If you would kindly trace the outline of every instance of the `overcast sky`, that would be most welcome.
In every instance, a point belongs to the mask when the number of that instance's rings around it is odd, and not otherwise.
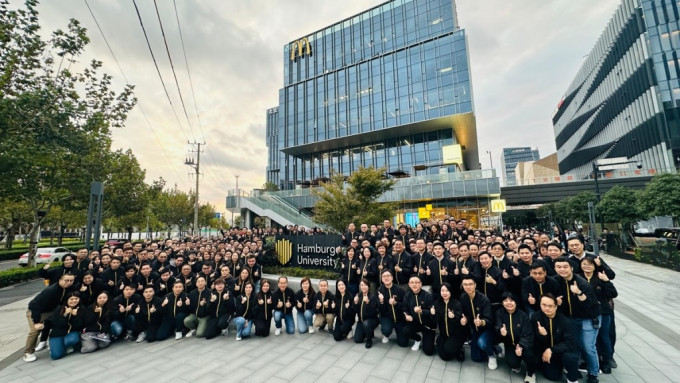
[[[208,145],[202,159],[201,200],[211,202],[220,211],[225,211],[225,195],[236,184],[234,175],[239,174],[239,187],[249,190],[264,184],[267,159],[265,140],[265,110],[278,104],[278,91],[283,85],[282,49],[287,42],[384,2],[379,0],[247,0],[176,0],[202,129],[199,128],[184,60],[172,0],[158,0],[161,18],[191,125],[187,123],[173,78],[152,0],[137,0],[141,15],[164,80],[179,119],[175,118],[151,59],[132,1],[126,0],[88,0],[129,82],[135,85],[139,104],[130,114],[126,127],[113,132],[114,148],[131,148],[147,172],[148,182],[161,176],[187,192],[195,182],[184,162],[190,148],[186,140],[206,141]],[[490,166],[488,150],[492,152],[494,167],[499,168],[501,148],[511,146],[539,147],[542,158],[556,151],[550,115],[621,0],[458,0],[457,5],[459,23],[467,30],[481,163],[485,169]],[[69,18],[76,18],[87,28],[92,41],[81,61],[86,62],[93,58],[103,61],[105,71],[114,76],[114,83],[122,87],[124,81],[83,0],[42,0],[40,21],[45,33],[66,26]],[[143,119],[142,108],[151,123]]]

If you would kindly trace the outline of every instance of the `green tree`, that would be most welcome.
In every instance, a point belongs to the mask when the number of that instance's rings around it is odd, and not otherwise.
[[[587,222],[589,218],[588,213],[588,202],[597,203],[597,196],[592,191],[585,191],[576,195],[564,199],[557,204],[558,210],[565,215],[565,217],[570,223],[579,222]]]
[[[620,234],[620,238],[624,243],[628,243],[626,234],[633,224],[638,221],[645,218],[638,205],[639,197],[640,192],[618,185],[616,185],[603,195],[600,202],[596,205],[596,210],[605,222],[613,222],[620,223],[622,227]]]
[[[652,179],[641,192],[639,196],[639,206],[646,217],[661,216],[671,216],[676,223],[680,216],[680,174],[673,174],[668,173],[655,176]]]
[[[14,201],[7,199],[0,199],[0,228],[5,234],[5,249],[11,249],[15,238],[19,231],[20,227],[32,221],[31,209],[25,201]]]
[[[361,167],[350,176],[345,184],[345,177],[338,173],[332,175],[330,181],[326,183],[321,183],[321,187],[311,192],[319,198],[314,208],[314,220],[342,233],[350,222],[373,224],[381,223],[384,219],[393,217],[397,205],[393,203],[386,203],[378,202],[379,197],[393,188],[396,181],[384,178],[385,169],[365,168]]]
[[[152,212],[164,226],[167,230],[168,236],[170,238],[173,227],[177,226],[180,231],[184,228],[188,226],[190,222],[193,222],[193,205],[192,200],[187,193],[181,191],[176,188],[161,192],[156,202],[152,203]]]
[[[94,59],[82,72],[71,72],[71,64],[75,63],[89,42],[86,31],[77,20],[71,19],[67,29],[53,32],[49,40],[43,42],[38,21],[37,0],[27,0],[23,9],[9,10],[7,0],[0,0],[0,173],[4,175],[0,188],[0,194],[13,201],[27,203],[31,212],[30,248],[28,263],[32,267],[38,235],[38,229],[53,207],[70,199],[86,199],[91,181],[101,180],[106,172],[106,157],[110,150],[111,128],[123,126],[129,112],[137,102],[129,85],[117,94],[111,87],[111,76],[99,73],[102,63]]]
[[[262,190],[265,191],[271,192],[272,191],[279,191],[279,189],[278,185],[272,182],[267,182],[262,186]]]
[[[141,167],[131,150],[124,151],[118,150],[111,154],[109,164],[109,173],[104,183],[104,194],[103,217],[116,219],[116,226],[124,229],[128,234],[128,240],[132,240],[132,233],[135,227],[139,228],[146,225],[147,218],[150,213],[149,206],[152,195],[155,191],[151,191],[149,187],[144,181],[146,172]]]

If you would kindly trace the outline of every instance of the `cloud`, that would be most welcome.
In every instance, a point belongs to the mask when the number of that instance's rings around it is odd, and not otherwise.
[[[217,1],[176,0],[202,129],[197,119],[171,0],[158,1],[159,9],[191,127],[184,114],[165,50],[152,1],[137,1],[153,50],[175,111],[170,106],[151,59],[132,3],[127,1],[88,0],[130,83],[134,84],[141,105],[130,113],[127,126],[113,132],[114,148],[132,148],[147,173],[148,180],[162,177],[186,191],[194,187],[195,180],[187,175],[192,170],[183,163],[190,154],[187,141],[207,141],[202,161],[201,200],[207,200],[223,211],[227,190],[233,188],[238,173],[240,188],[250,189],[264,184],[267,153],[265,142],[265,110],[278,104],[278,92],[283,84],[283,46],[289,42],[384,2],[379,0]],[[547,1],[523,0],[503,1],[481,0],[456,1],[459,23],[468,36],[480,151],[492,150],[496,167],[503,146],[537,146],[544,157],[555,150],[551,113],[620,1],[616,0],[586,1],[561,0]],[[96,58],[104,61],[104,70],[115,77],[113,86],[122,87],[123,79],[82,0],[44,1],[39,8],[44,32],[65,27],[69,18],[76,18],[87,28],[92,41],[80,62]],[[481,155],[480,161],[488,167],[488,156]],[[151,129],[142,114],[142,108],[151,123]]]

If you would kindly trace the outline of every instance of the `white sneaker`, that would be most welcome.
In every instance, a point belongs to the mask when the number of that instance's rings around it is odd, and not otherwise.
[[[313,327],[309,327],[308,332],[309,334],[313,334],[315,331]]]
[[[23,358],[24,362],[32,362],[36,360],[37,358],[34,353],[26,353]]]
[[[221,333],[222,336],[228,335],[228,328],[227,330],[226,328],[222,330]]]
[[[515,373],[520,373],[521,369],[522,368],[514,368],[510,370]]]
[[[175,335],[175,340],[179,340],[182,339],[182,332],[176,332]]]
[[[354,331],[352,330],[351,329],[348,335],[347,334],[347,339],[351,339],[349,340],[353,339],[353,335]]]
[[[138,336],[136,340],[136,343],[140,343],[145,341],[147,333],[143,331]]]
[[[524,382],[529,383],[536,383],[535,374],[530,376],[528,373],[527,373],[524,379]]]
[[[36,347],[35,350],[35,352],[42,351],[47,346],[47,342],[43,341],[40,341]]]
[[[387,344],[389,342],[389,338],[385,336],[382,337],[382,342],[383,344]]]
[[[505,358],[505,347],[504,343],[500,343],[502,344],[499,344],[500,352],[498,354],[498,358]]]
[[[188,338],[192,337],[195,334],[195,330],[190,330],[186,335],[185,337]]]
[[[280,328],[276,328],[275,331],[275,335],[277,336],[281,334],[281,330]]]
[[[241,341],[242,339],[242,337],[237,335],[236,337],[236,341]]]
[[[66,353],[67,355],[72,353],[74,352],[74,348],[72,347],[67,347],[66,349]]]
[[[494,370],[497,369],[498,366],[496,357],[491,356],[490,358],[489,356],[488,367],[490,370]]]
[[[412,347],[411,346],[411,350],[416,351],[418,351],[420,347],[421,342],[419,341],[415,341]]]

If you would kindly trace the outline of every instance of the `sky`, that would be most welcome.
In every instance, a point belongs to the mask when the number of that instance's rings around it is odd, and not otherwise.
[[[174,109],[167,98],[148,49],[132,0],[87,0],[122,69],[122,74],[89,12],[84,0],[43,0],[38,9],[44,34],[67,26],[69,18],[76,18],[87,29],[91,42],[79,62],[86,63],[95,58],[104,62],[104,71],[114,77],[113,84],[120,91],[127,80],[134,85],[139,104],[129,115],[125,128],[113,130],[113,148],[132,149],[146,173],[148,182],[163,176],[168,185],[188,192],[195,184],[193,170],[183,162],[191,156],[189,141],[207,143],[201,156],[200,200],[212,203],[218,211],[226,212],[225,199],[228,190],[234,189],[237,175],[240,189],[248,190],[264,185],[267,154],[265,139],[266,109],[277,106],[279,89],[283,86],[283,46],[289,42],[384,2],[380,0],[247,0],[175,0],[184,41],[188,68],[185,62],[172,0],[158,0],[157,4],[188,118],[184,113],[165,48],[153,0],[137,0],[140,14]],[[460,0],[456,2],[459,23],[468,36],[470,61],[480,157],[483,168],[493,165],[499,171],[502,147],[527,146],[540,149],[541,158],[556,152],[551,115],[579,68],[618,6],[621,0]],[[15,8],[22,4],[16,0],[9,0]]]

